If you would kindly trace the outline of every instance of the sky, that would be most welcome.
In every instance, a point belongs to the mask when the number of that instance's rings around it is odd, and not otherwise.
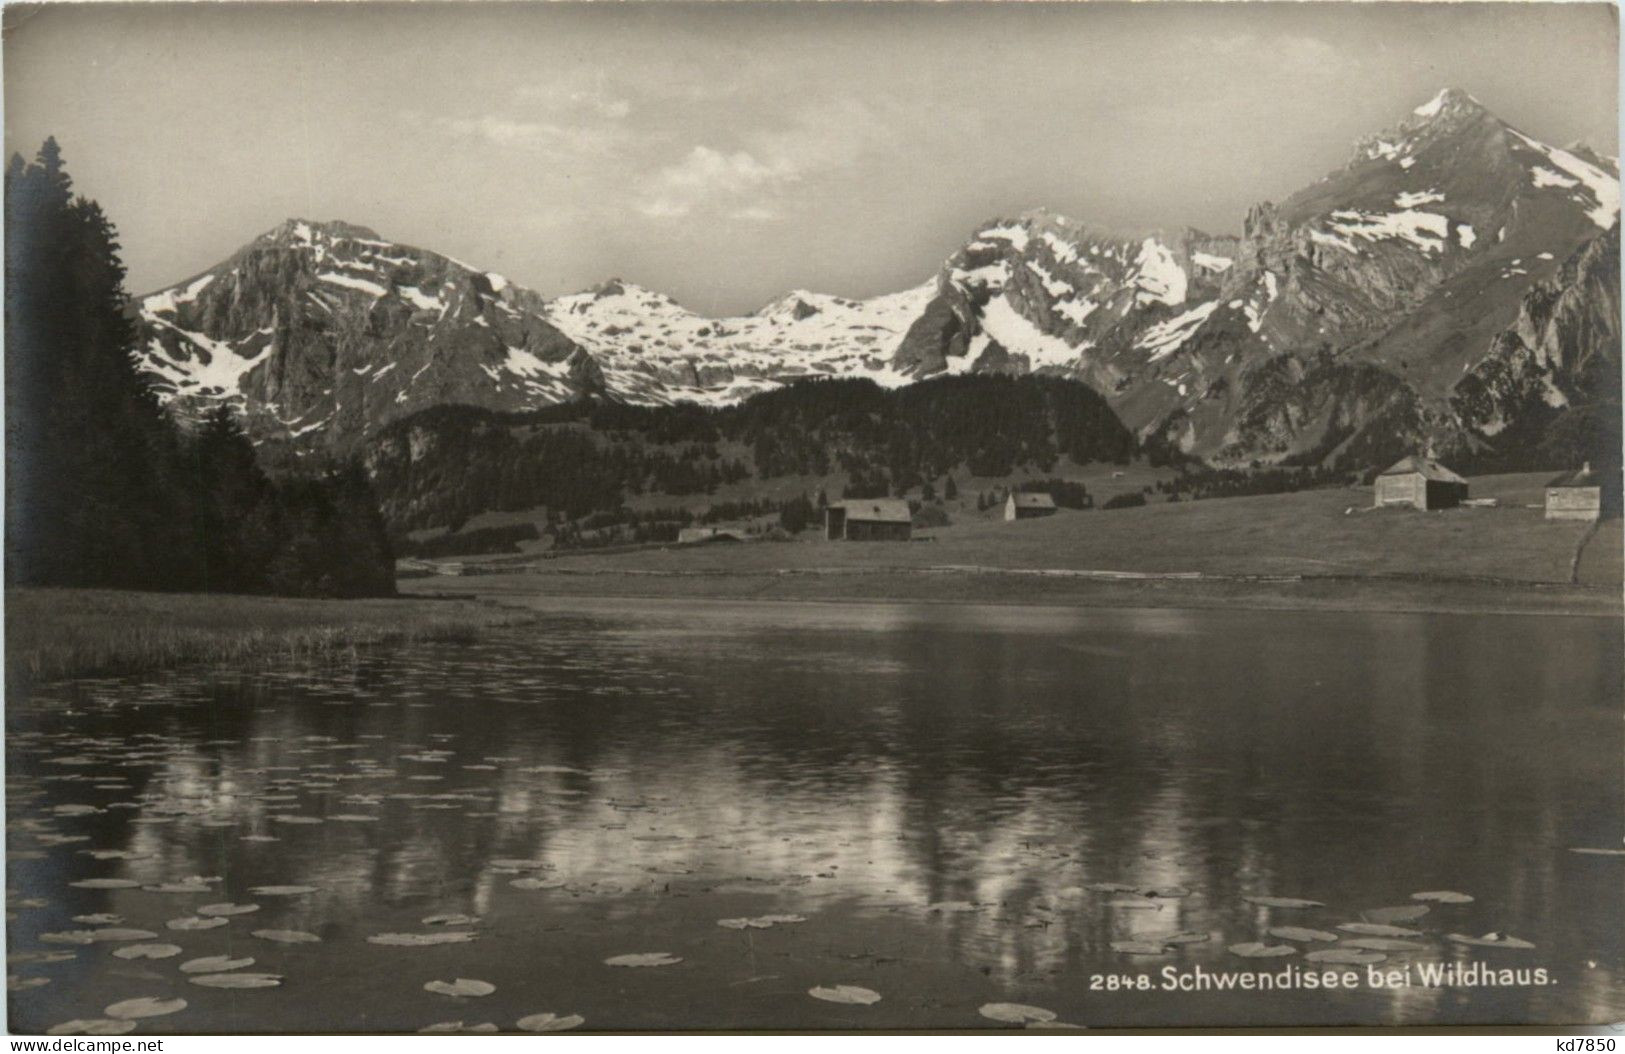
[[[1250,204],[1283,197],[1349,160],[1355,139],[1393,125],[1444,86],[1462,87],[1513,126],[1556,146],[1582,139],[1606,155],[1618,154],[1618,20],[1610,4],[1215,3],[755,4],[60,4],[4,11],[5,150],[31,156],[46,135],[56,135],[79,192],[99,200],[120,230],[131,293],[151,292],[207,268],[287,217],[344,221],[499,272],[551,298],[618,277],[657,289],[702,314],[743,314],[796,287],[860,298],[919,285],[985,220],[1041,206],[1123,233],[1187,226],[1237,234]]]

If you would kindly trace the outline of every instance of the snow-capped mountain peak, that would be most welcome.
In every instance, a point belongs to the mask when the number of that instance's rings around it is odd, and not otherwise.
[[[1448,87],[1441,90],[1429,100],[1413,109],[1412,116],[1426,121],[1460,115],[1481,113],[1485,112],[1484,107],[1470,94],[1460,89]]]
[[[596,365],[546,319],[542,298],[492,272],[481,271],[445,256],[382,239],[371,229],[340,222],[313,222],[295,217],[256,238],[227,260],[194,279],[142,298],[134,305],[142,332],[137,362],[154,380],[160,398],[184,415],[222,401],[238,406],[256,439],[348,441],[390,418],[444,402],[473,402],[512,410],[542,405],[602,390]]]
[[[1582,146],[1556,149],[1503,123],[1466,92],[1447,88],[1357,146],[1351,162],[1276,204],[1249,209],[1239,236],[1189,230],[1109,231],[1039,208],[978,224],[930,280],[896,293],[857,299],[796,288],[747,315],[708,319],[660,292],[618,278],[551,301],[499,275],[341,223],[289,219],[219,266],[141,300],[142,364],[178,409],[227,399],[243,406],[256,437],[343,444],[398,416],[448,402],[519,411],[592,395],[638,403],[723,405],[804,377],[864,377],[889,386],[958,371],[1042,372],[1083,380],[1103,392],[1129,427],[1218,462],[1334,457],[1371,420],[1401,417],[1413,431],[1458,419],[1448,407],[1463,377],[1482,377],[1493,340],[1515,319],[1524,294],[1620,215],[1617,164]],[[1501,421],[1500,408],[1476,401],[1471,419]]]
[[[708,319],[659,294],[620,281],[559,298],[548,305],[548,318],[594,357],[603,370],[609,393],[630,401],[657,403],[689,401],[712,405],[728,403],[799,377],[863,375],[890,386],[907,382],[888,367],[896,347],[929,298],[932,285],[862,301],[796,289],[749,315]]]

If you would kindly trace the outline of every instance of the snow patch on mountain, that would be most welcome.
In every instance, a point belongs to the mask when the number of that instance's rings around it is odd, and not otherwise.
[[[1328,228],[1345,238],[1359,238],[1371,241],[1394,239],[1405,241],[1429,253],[1440,253],[1449,234],[1447,218],[1442,215],[1409,209],[1397,212],[1383,213],[1371,213],[1354,210],[1339,210],[1332,212]]]
[[[183,358],[172,355],[158,337],[152,337],[135,356],[138,366],[167,383],[158,389],[159,402],[167,403],[179,396],[197,396],[231,400],[239,395],[241,379],[269,358],[276,351],[271,341],[244,354],[228,343],[212,339],[204,334],[183,329],[166,319],[157,316],[158,307],[147,319],[150,325],[174,333],[183,343]],[[242,343],[251,343],[252,336]]]
[[[174,314],[182,304],[191,303],[216,277],[212,274],[206,274],[184,287],[167,290],[147,298],[143,303],[143,309],[155,313]]]
[[[1026,228],[1018,225],[1002,225],[982,230],[976,234],[976,239],[1001,239],[1009,242],[1014,250],[1018,252],[1024,251],[1028,243],[1029,234]]]
[[[1135,347],[1151,351],[1148,361],[1157,361],[1171,355],[1196,333],[1218,307],[1220,302],[1215,299],[1199,305],[1179,315],[1149,327],[1135,343]]]
[[[1188,277],[1170,249],[1155,238],[1146,238],[1142,244],[1136,260],[1139,270],[1136,283],[1140,291],[1139,298],[1141,303],[1158,302],[1176,306],[1185,302],[1188,288]]]
[[[1538,188],[1553,186],[1564,188],[1572,188],[1579,184],[1578,180],[1565,177],[1547,168],[1537,165],[1532,169],[1533,181],[1534,186]]]
[[[375,282],[349,275],[333,272],[321,272],[316,276],[320,280],[333,284],[366,292],[375,297],[382,297],[388,294],[388,289]]]
[[[1445,195],[1435,190],[1426,190],[1413,192],[1402,192],[1395,196],[1394,202],[1397,207],[1403,210],[1410,210],[1420,205],[1434,203],[1441,203],[1445,201]]]
[[[1059,337],[1045,333],[1019,312],[1006,295],[991,301],[984,307],[981,322],[983,331],[1012,354],[1019,354],[1027,357],[1030,369],[1068,366],[1074,363],[1081,351]]]
[[[1576,197],[1577,202],[1587,207],[1587,214],[1593,223],[1606,231],[1620,216],[1620,184],[1617,177],[1565,150],[1549,146],[1514,130],[1512,134],[1533,150],[1541,154],[1573,181],[1571,182],[1541,165],[1534,169],[1534,182],[1537,187],[1556,186],[1567,189],[1583,183],[1586,195]]]

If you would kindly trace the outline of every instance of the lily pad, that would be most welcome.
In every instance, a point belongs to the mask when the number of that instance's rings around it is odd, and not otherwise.
[[[550,878],[522,877],[509,882],[510,887],[525,890],[541,890],[561,888],[567,884],[564,878]]]
[[[218,903],[201,906],[195,910],[198,915],[208,917],[224,917],[235,916],[255,912],[261,909],[259,904],[253,904]]]
[[[74,960],[77,956],[77,952],[67,951],[54,951],[38,950],[14,952],[7,954],[6,959],[7,963],[34,963],[47,964]]]
[[[269,973],[237,972],[225,972],[194,976],[190,978],[191,983],[201,986],[222,989],[251,989],[279,987],[283,976]]]
[[[663,952],[656,953],[635,953],[618,955],[603,960],[606,965],[618,967],[652,967],[672,965],[682,962],[682,958]]]
[[[1361,916],[1369,922],[1390,924],[1394,923],[1415,921],[1429,913],[1430,909],[1426,904],[1411,905],[1379,908],[1362,911]]]
[[[448,930],[430,933],[385,933],[372,935],[366,938],[369,943],[385,946],[410,947],[430,946],[471,942],[477,937],[474,933],[466,931]]]
[[[179,966],[180,971],[187,974],[216,974],[240,969],[255,964],[255,959],[248,957],[235,959],[222,955],[216,955],[189,960]]]
[[[270,896],[277,897],[302,895],[317,892],[317,887],[305,885],[271,885],[250,888],[249,892],[258,896]]]
[[[1393,938],[1373,937],[1360,937],[1346,940],[1343,946],[1373,951],[1392,952],[1424,950],[1427,946],[1413,941]]]
[[[95,943],[94,930],[74,930],[42,933],[38,938],[43,942],[57,944],[89,945]]]
[[[423,986],[426,991],[456,998],[477,997],[490,995],[496,990],[495,986],[482,980],[458,978],[451,982],[433,981],[427,983]]]
[[[181,895],[201,894],[211,892],[208,884],[198,881],[181,881],[182,882],[156,884],[143,886],[143,891],[152,893]]]
[[[155,997],[142,997],[118,1002],[104,1008],[104,1015],[109,1018],[124,1020],[133,1020],[164,1016],[178,1012],[188,1007],[187,1001],[179,998],[169,999],[162,999]]]
[[[1493,947],[1513,949],[1534,949],[1535,945],[1527,941],[1498,932],[1491,932],[1478,937],[1452,933],[1446,935],[1446,939],[1459,944],[1483,947]]]
[[[109,925],[115,925],[124,921],[123,917],[115,914],[105,913],[91,914],[72,916],[72,921],[83,924],[96,926]]]
[[[274,929],[262,929],[251,931],[252,936],[265,940],[285,944],[316,943],[321,941],[320,936],[305,931]]]
[[[1412,894],[1411,899],[1421,901],[1427,901],[1445,904],[1458,904],[1474,902],[1474,898],[1470,895],[1458,892],[1446,890],[1438,890],[1436,891],[1425,891]]]
[[[765,929],[770,927],[772,923],[762,922],[756,919],[740,917],[742,918],[733,918],[719,919],[716,924],[720,927],[738,930],[743,930],[749,928]]]
[[[133,880],[114,878],[92,878],[69,883],[70,887],[84,889],[103,889],[101,890],[135,888],[140,884]]]
[[[47,977],[23,977],[16,975],[8,975],[7,980],[8,991],[22,991],[44,986],[49,984],[51,979]]]
[[[1138,887],[1116,882],[1096,882],[1089,884],[1086,888],[1093,892],[1109,894],[1136,892]]]
[[[1204,943],[1211,939],[1211,934],[1205,932],[1189,931],[1183,931],[1165,936],[1152,936],[1145,939],[1158,941],[1170,945],[1180,945]]]
[[[881,1000],[880,994],[865,987],[844,984],[832,986],[819,986],[809,989],[808,993],[812,998],[835,1003],[861,1005],[871,1005]]]
[[[45,1034],[54,1036],[69,1035],[86,1035],[105,1036],[126,1034],[134,1030],[136,1022],[132,1020],[105,1019],[77,1019],[54,1026],[47,1030]]]
[[[441,1022],[426,1026],[418,1030],[418,1034],[465,1033],[494,1033],[500,1030],[494,1023],[489,1022],[472,1025],[466,1025],[462,1020]]]
[[[1135,890],[1139,895],[1149,898],[1172,899],[1179,899],[1191,896],[1191,891],[1185,887],[1175,886],[1167,886],[1165,887],[1148,887]]]
[[[1340,964],[1372,964],[1385,960],[1386,956],[1380,952],[1341,947],[1315,950],[1307,953],[1305,959],[1310,962]]]
[[[1236,944],[1229,945],[1227,949],[1230,953],[1243,957],[1252,958],[1263,958],[1289,956],[1297,953],[1297,949],[1290,945],[1268,945],[1258,942],[1244,942]]]
[[[142,943],[121,946],[113,951],[114,956],[123,959],[165,959],[180,955],[183,950],[180,946],[167,943]]]
[[[986,1018],[1003,1023],[1025,1025],[1033,1023],[1046,1023],[1055,1021],[1058,1015],[1050,1010],[1028,1005],[1002,1002],[985,1004],[980,1007],[977,1013]]]
[[[1272,927],[1267,930],[1268,935],[1281,939],[1302,942],[1324,941],[1330,942],[1339,940],[1339,936],[1334,933],[1318,929],[1290,926]]]
[[[1376,923],[1350,922],[1337,925],[1338,930],[1363,936],[1404,938],[1421,937],[1421,931],[1386,924]]]
[[[1114,951],[1125,954],[1146,955],[1159,955],[1166,954],[1169,950],[1167,945],[1158,941],[1138,940],[1123,940],[1111,942],[1111,947]]]
[[[427,916],[421,920],[422,924],[427,925],[468,926],[477,925],[480,921],[480,917],[463,914],[455,914],[450,913]]]
[[[178,931],[198,931],[211,929],[227,925],[229,920],[221,917],[207,918],[192,916],[168,920],[165,924],[168,929]]]
[[[1244,896],[1243,900],[1256,906],[1288,909],[1325,907],[1323,902],[1299,898],[1270,896]]]
[[[717,920],[717,925],[724,928],[740,930],[747,929],[765,929],[778,925],[805,922],[806,917],[798,915],[762,915],[764,916],[721,919]]]
[[[93,943],[139,941],[151,940],[159,936],[154,932],[140,929],[113,927],[105,927],[94,929],[41,934],[39,939],[43,942],[87,945]]]
[[[553,1013],[539,1013],[519,1019],[515,1026],[521,1031],[539,1033],[565,1031],[577,1028],[586,1021],[579,1013],[561,1016]]]

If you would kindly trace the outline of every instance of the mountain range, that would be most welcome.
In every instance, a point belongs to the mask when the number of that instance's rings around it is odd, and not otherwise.
[[[868,378],[887,389],[950,373],[1043,374],[1078,379],[1096,389],[1140,440],[1218,465],[1355,463],[1420,443],[1477,453],[1528,440],[1530,427],[1589,397],[1599,363],[1619,369],[1618,164],[1579,145],[1556,149],[1504,123],[1464,92],[1450,89],[1419,106],[1396,127],[1358,142],[1345,165],[1280,202],[1251,207],[1237,236],[1187,230],[1114,233],[1041,209],[988,220],[925,282],[900,292],[859,301],[797,289],[745,317],[705,319],[660,293],[618,280],[551,301],[496,274],[346,223],[288,220],[205,272],[138,300],[139,362],[173,412],[195,417],[223,400],[237,406],[253,440],[303,453],[351,451],[390,422],[448,403],[510,412],[590,398],[636,404],[726,406],[805,377]]]

